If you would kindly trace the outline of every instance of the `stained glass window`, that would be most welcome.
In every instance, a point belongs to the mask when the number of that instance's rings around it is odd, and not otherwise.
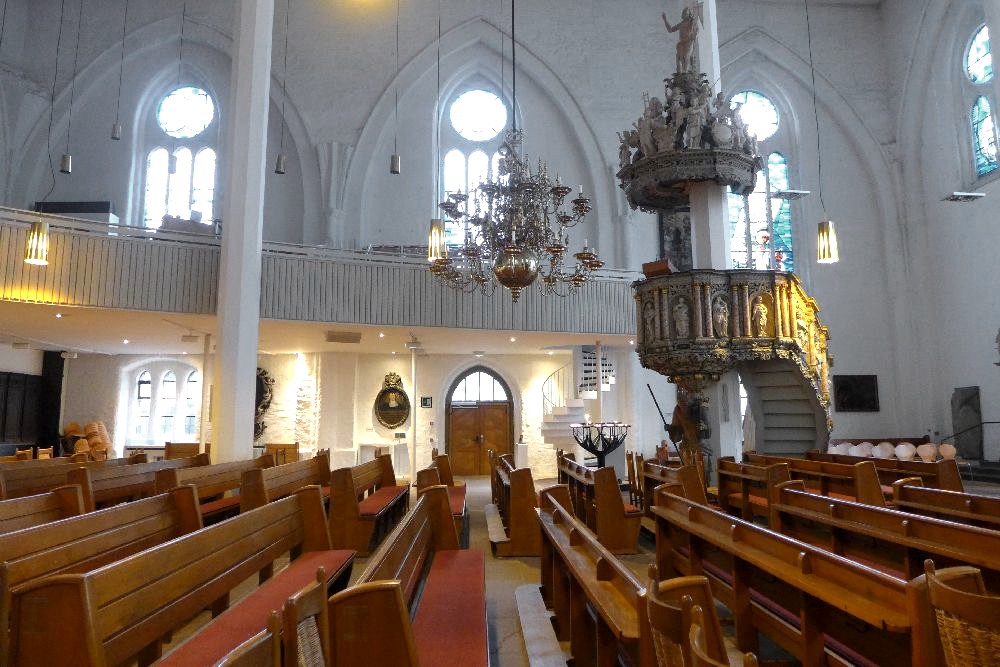
[[[755,91],[742,91],[733,95],[730,99],[730,104],[733,109],[739,108],[741,118],[751,133],[755,135],[758,141],[763,141],[774,135],[779,125],[779,115],[776,107],[767,97]]]
[[[216,151],[211,145],[215,132],[206,132],[215,118],[215,108],[211,96],[200,88],[190,86],[176,89],[163,97],[155,110],[154,118],[156,126],[165,134],[154,140],[161,144],[150,149],[147,157],[143,206],[143,225],[156,229],[161,225],[164,214],[185,219],[199,218],[205,224],[211,223],[214,217],[214,203],[216,192]]]
[[[766,168],[758,172],[755,190],[748,196],[750,219],[749,223],[750,257],[747,251],[747,229],[746,212],[742,195],[732,193],[728,194],[730,241],[730,268],[748,268],[762,270],[769,268],[770,252],[770,238],[768,232],[766,175],[772,192],[789,190],[788,167],[787,160],[779,153],[773,152],[768,156]],[[773,224],[776,270],[792,272],[795,268],[793,246],[793,235],[790,203],[784,200],[771,198],[771,211]]]
[[[494,138],[504,130],[507,122],[507,109],[503,102],[493,93],[483,90],[470,90],[461,94],[451,105],[449,115],[452,126],[462,137],[471,141],[486,141]]]
[[[990,40],[987,26],[983,25],[975,34],[970,44],[965,61],[967,75],[976,84],[989,82],[993,76],[993,71]]]
[[[971,118],[975,164],[978,175],[982,176],[998,168],[996,127],[989,100],[984,96],[980,96],[973,105],[971,112]]]

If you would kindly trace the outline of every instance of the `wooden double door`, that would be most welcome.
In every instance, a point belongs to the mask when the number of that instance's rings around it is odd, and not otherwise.
[[[483,475],[490,474],[487,450],[493,449],[499,455],[511,453],[513,445],[513,428],[511,406],[509,402],[479,402],[477,403],[457,403],[449,405],[447,431],[447,449],[453,473],[457,475]]]

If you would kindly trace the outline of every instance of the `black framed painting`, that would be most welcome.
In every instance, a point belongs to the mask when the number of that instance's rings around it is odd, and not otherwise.
[[[877,379],[877,375],[833,375],[834,407],[837,412],[876,412],[880,411]]]

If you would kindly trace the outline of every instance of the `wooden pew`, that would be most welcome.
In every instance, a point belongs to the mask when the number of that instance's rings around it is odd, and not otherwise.
[[[156,494],[156,475],[158,471],[173,468],[185,468],[209,465],[209,458],[206,453],[194,457],[120,466],[78,467],[69,471],[66,477],[68,483],[80,485],[84,500],[85,511],[92,512],[100,505],[107,505]]]
[[[486,507],[487,523],[491,545],[495,554],[500,557],[521,556],[540,556],[540,534],[536,512],[537,498],[530,468],[515,468],[512,455],[504,455],[497,459],[495,469],[492,474],[496,479],[496,501]]]
[[[933,462],[915,461],[903,461],[896,459],[881,459],[832,454],[816,451],[806,452],[806,459],[851,464],[861,461],[872,461],[875,465],[886,495],[891,496],[891,484],[896,480],[908,477],[921,477],[925,486],[939,489],[963,492],[964,488],[957,464],[954,459]]]
[[[569,489],[574,511],[597,536],[602,545],[617,554],[638,553],[638,536],[641,525],[642,509],[623,501],[614,468],[609,467],[593,470],[578,464],[573,460],[565,456],[560,459],[559,472]]]
[[[201,520],[193,488],[181,487],[154,497],[6,534],[0,536],[0,662],[11,665],[7,630],[10,624],[12,596],[22,587],[50,576],[88,571],[201,528]],[[80,487],[64,487],[75,489],[78,496]]]
[[[943,565],[973,565],[982,569],[985,578],[995,585],[1000,584],[1000,532],[847,501],[820,497],[805,491],[799,482],[794,481],[776,486],[771,500],[769,526],[772,530],[809,543],[904,580],[913,579],[923,573],[925,559],[930,558]]]
[[[160,657],[162,638],[184,624],[215,601],[225,600],[232,589],[255,573],[270,566],[277,557],[292,550],[304,552],[282,572],[244,598],[171,653],[162,665],[211,665],[267,626],[269,613],[283,604],[284,600],[314,580],[317,569],[322,566],[333,583],[346,582],[353,559],[352,551],[331,550],[320,489],[314,486],[298,490],[293,495],[85,573],[56,575],[27,585],[14,592],[12,623],[12,665],[118,665],[137,658],[142,666]],[[190,499],[197,502],[192,489]]]
[[[332,471],[330,479],[330,500],[329,522],[331,538],[336,547],[354,549],[362,556],[367,556],[373,540],[377,543],[404,516],[409,504],[409,489],[405,486],[397,486],[390,455],[384,453],[372,461],[348,468],[342,468]]]
[[[375,552],[354,586],[329,598],[330,632],[334,665],[391,665],[395,667],[433,667],[452,664],[467,667],[486,667],[489,661],[486,612],[484,554],[478,550],[459,550],[445,487],[427,488],[409,512]]]
[[[802,480],[809,490],[820,495],[852,500],[882,507],[886,505],[886,491],[881,485],[874,459],[857,458],[850,463],[798,459],[789,457],[770,456],[747,453],[744,457],[744,463],[763,466],[779,464],[788,464],[790,478]]]
[[[704,574],[710,578],[715,596],[734,612],[736,643],[740,651],[757,651],[759,632],[768,636],[806,665],[826,664],[830,661],[861,664],[933,666],[919,638],[910,635],[906,582],[806,543],[782,535],[670,493],[661,494],[652,510],[657,522],[657,565],[661,576]]]
[[[86,463],[73,463],[63,459],[47,459],[8,463],[0,463],[0,498],[8,499],[41,494],[67,484],[67,474],[72,470],[82,467],[104,468],[109,466],[133,464],[133,462],[145,462],[145,458],[134,460],[130,458],[88,462]]]
[[[58,487],[47,493],[8,500],[0,501],[0,534],[3,534],[82,514],[84,513],[83,499],[79,485],[68,485],[62,487]]]
[[[198,494],[204,523],[208,525],[238,513],[241,499],[239,494],[225,495],[230,492],[239,490],[243,472],[259,468],[263,469],[273,467],[273,458],[267,453],[255,459],[250,460],[185,468],[173,468],[161,469],[156,472],[155,487],[158,493],[186,484],[195,485]]]
[[[950,521],[1000,530],[1000,498],[932,488],[922,487],[922,478],[903,478],[893,483],[892,504],[898,509],[917,514],[936,517]]]
[[[735,514],[748,521],[752,521],[755,516],[767,516],[767,505],[771,487],[775,484],[789,480],[789,466],[785,463],[777,463],[762,466],[735,462],[729,457],[723,457],[718,462],[718,505],[724,512]]]
[[[649,625],[646,615],[646,590],[635,575],[598,541],[588,528],[573,512],[568,486],[559,485],[542,491],[537,515],[542,537],[541,571],[542,595],[547,607],[553,610],[557,638],[561,641],[569,641],[574,662],[578,665],[617,665],[623,656],[626,663],[642,667],[653,667],[656,663]]]
[[[324,496],[329,494],[330,467],[329,462],[329,450],[320,450],[314,457],[267,468],[253,468],[244,470],[240,484],[240,513],[261,507],[275,500],[288,496],[304,486],[317,485],[321,487]]]
[[[196,456],[201,453],[211,455],[211,443],[206,443],[204,448],[205,452],[201,452],[201,445],[197,442],[185,442],[181,443],[173,442],[165,442],[163,458],[168,460],[180,458],[187,458]]]
[[[415,483],[418,495],[428,488],[434,486],[444,485],[448,493],[452,515],[462,548],[468,548],[469,534],[469,528],[468,513],[466,503],[466,488],[465,484],[457,485],[447,485],[442,481],[441,476],[443,469],[436,465],[417,471]],[[450,475],[450,467],[446,474]],[[447,459],[447,454],[442,457]]]
[[[709,504],[703,478],[695,465],[662,465],[653,460],[644,461],[640,474],[643,479],[641,486],[643,490],[643,508],[645,516],[651,517],[649,510],[655,503],[655,489],[665,484],[680,487],[672,491],[676,494],[703,504]]]

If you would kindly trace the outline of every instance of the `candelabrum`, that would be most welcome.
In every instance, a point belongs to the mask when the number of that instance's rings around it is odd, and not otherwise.
[[[584,449],[597,457],[597,464],[598,468],[604,467],[606,456],[622,445],[627,435],[630,425],[619,422],[605,422],[595,423],[587,422],[587,423],[570,424],[576,442]]]
[[[428,257],[432,273],[450,287],[469,292],[478,291],[491,296],[497,283],[510,290],[515,303],[523,290],[538,281],[542,293],[565,296],[585,283],[593,271],[602,267],[603,263],[585,241],[583,250],[572,255],[576,263],[570,268],[566,255],[570,241],[568,230],[581,222],[592,209],[590,199],[584,196],[581,185],[577,198],[565,202],[572,190],[557,178],[554,184],[549,178],[545,165],[540,161],[533,172],[527,159],[518,155],[523,133],[519,130],[509,130],[500,148],[497,173],[467,194],[459,192],[449,194],[448,199],[439,205],[451,221],[462,229],[463,241],[457,248],[449,248],[444,240],[444,223],[439,223],[435,240],[435,228],[432,224]]]

